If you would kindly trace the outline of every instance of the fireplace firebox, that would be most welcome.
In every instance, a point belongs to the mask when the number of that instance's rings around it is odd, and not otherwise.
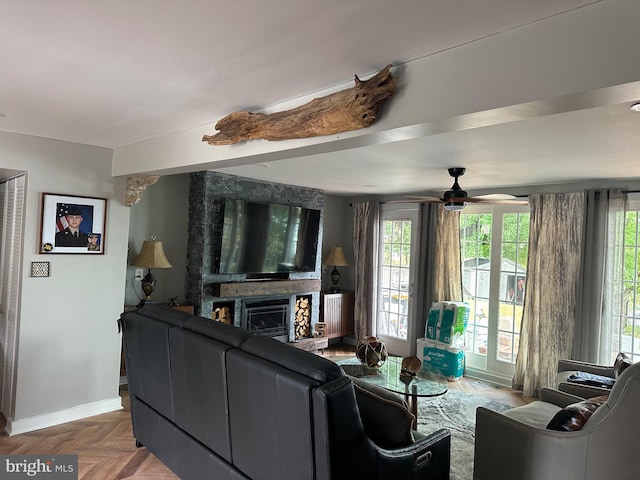
[[[267,300],[243,300],[242,317],[242,327],[254,333],[272,337],[280,341],[289,342],[289,333],[290,301],[288,297],[281,298],[271,298]]]

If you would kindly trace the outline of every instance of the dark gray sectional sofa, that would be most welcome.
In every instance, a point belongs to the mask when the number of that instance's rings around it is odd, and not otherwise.
[[[325,480],[448,479],[450,438],[448,430],[440,430],[427,437],[395,449],[380,449],[367,435],[360,416],[353,384],[338,365],[324,358],[265,337],[252,335],[248,331],[159,305],[147,304],[139,310],[123,313],[120,320],[123,329],[133,431],[137,445],[146,447],[182,479]]]

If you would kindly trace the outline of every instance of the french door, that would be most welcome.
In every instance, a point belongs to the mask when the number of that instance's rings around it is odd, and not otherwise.
[[[418,206],[414,204],[386,204],[381,207],[380,218],[380,231],[377,294],[376,335],[385,342],[389,353],[401,356],[409,356],[416,341],[413,325],[416,320],[413,298],[415,279],[415,266],[417,258]]]
[[[509,383],[514,373],[515,361],[518,350],[526,281],[526,269],[528,253],[529,221],[529,210],[527,206],[482,206],[475,205],[466,207],[460,218],[460,231],[463,285],[463,300],[470,304],[470,313],[465,342],[466,369],[473,372],[473,376],[482,377],[500,383]]]

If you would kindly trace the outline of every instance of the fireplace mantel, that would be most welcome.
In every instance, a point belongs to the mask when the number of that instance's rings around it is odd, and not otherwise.
[[[223,298],[244,297],[300,293],[309,292],[318,292],[321,288],[321,279],[301,279],[299,280],[279,280],[218,283],[212,285],[212,292],[214,296]]]

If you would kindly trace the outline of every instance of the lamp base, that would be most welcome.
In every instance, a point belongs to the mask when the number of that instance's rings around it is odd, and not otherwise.
[[[329,290],[330,293],[338,293],[341,291],[338,287],[338,285],[341,275],[336,266],[334,266],[334,268],[331,273],[330,276],[333,283],[333,285]]]
[[[153,302],[151,295],[155,289],[156,283],[156,279],[152,274],[150,268],[147,274],[141,281],[141,287],[145,295],[145,298],[141,300],[137,307],[143,306],[144,304],[149,302]]]

